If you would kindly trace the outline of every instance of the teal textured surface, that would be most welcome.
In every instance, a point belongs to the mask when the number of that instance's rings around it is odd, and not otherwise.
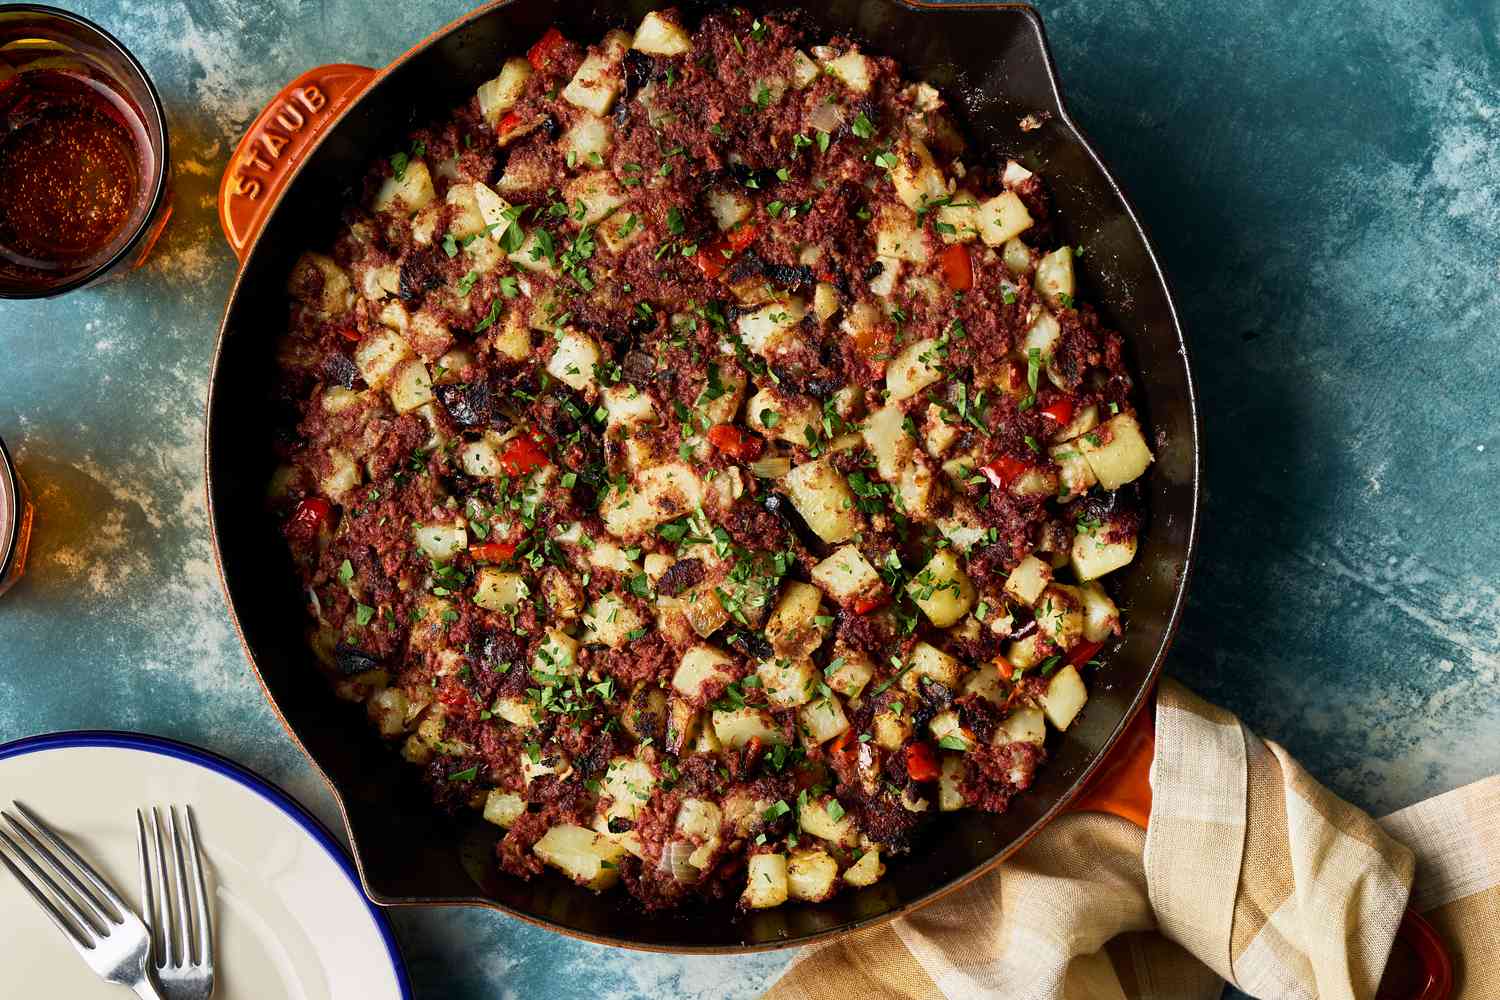
[[[1500,532],[1495,532],[1500,341],[1500,7],[1491,0],[1312,3],[1094,4],[1040,3],[1072,111],[1134,199],[1173,281],[1201,387],[1207,484],[1203,541],[1188,614],[1168,670],[1288,748],[1343,797],[1380,813],[1500,770]],[[49,302],[0,304],[0,426],[39,505],[29,576],[0,602],[0,740],[62,728],[129,728],[197,742],[266,773],[335,825],[331,800],[265,704],[232,633],[213,569],[202,494],[202,408],[213,337],[235,262],[218,231],[213,199],[229,150],[262,102],[295,73],[322,62],[383,63],[469,7],[455,0],[416,0],[373,8],[348,0],[99,0],[64,4],[102,22],[139,55],[167,102],[176,170],[174,218],[152,262],[129,280]],[[754,997],[791,955],[715,959],[612,953],[485,912],[449,910],[395,913],[419,997]]]

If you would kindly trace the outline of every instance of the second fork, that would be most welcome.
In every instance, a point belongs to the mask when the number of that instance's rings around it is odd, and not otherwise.
[[[151,964],[166,1000],[208,1000],[214,989],[214,951],[210,907],[197,832],[196,819],[190,806],[184,806],[180,818],[177,806],[168,806],[164,823],[159,807],[151,807],[144,813],[137,809],[142,908],[142,916],[152,934]]]

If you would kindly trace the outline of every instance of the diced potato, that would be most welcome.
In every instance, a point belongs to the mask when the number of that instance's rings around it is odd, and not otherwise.
[[[1070,561],[1076,576],[1082,582],[1094,580],[1128,564],[1134,559],[1138,542],[1134,534],[1117,541],[1108,540],[1108,526],[1091,531],[1080,531],[1075,535],[1070,553]]]
[[[606,410],[609,429],[628,428],[654,421],[655,417],[654,407],[650,396],[636,387],[625,382],[603,388],[601,395]]]
[[[600,116],[606,116],[623,87],[623,78],[620,69],[620,62],[624,52],[630,45],[629,35],[616,31],[607,34],[598,50],[588,54],[571,80],[561,93],[562,100]]]
[[[795,331],[805,315],[805,303],[798,297],[792,297],[771,302],[754,311],[741,315],[737,321],[737,327],[742,341],[749,350],[764,357],[772,355],[795,340]]]
[[[631,633],[643,628],[645,623],[639,613],[616,594],[611,593],[603,595],[587,608],[583,614],[584,633],[583,642],[587,644],[602,644],[611,648],[618,648],[628,642]]]
[[[537,236],[538,230],[534,228],[527,231],[525,238],[518,249],[508,254],[506,259],[525,270],[537,273],[550,274],[554,271],[551,258],[547,255]]]
[[[1025,205],[1014,192],[1006,191],[981,203],[977,210],[977,223],[981,239],[989,246],[1000,246],[1031,227],[1033,221]]]
[[[727,683],[733,680],[734,658],[714,647],[703,643],[692,647],[683,654],[672,680],[673,687],[686,698],[696,702],[701,700],[704,685],[713,682]]]
[[[549,829],[533,847],[533,852],[545,862],[558,869],[579,884],[596,891],[611,887],[619,878],[619,864],[627,853],[624,848],[607,837],[585,828],[570,824],[560,824]]]
[[[749,857],[747,863],[747,885],[742,898],[745,905],[753,909],[764,909],[782,905],[788,899],[788,868],[786,854],[757,854]]]
[[[1107,490],[1114,490],[1138,478],[1151,464],[1153,457],[1135,417],[1128,413],[1120,413],[1075,441],[1087,460],[1102,487]]]
[[[625,194],[607,170],[596,170],[579,176],[564,186],[562,194],[570,209],[569,222],[576,227],[596,224],[608,216],[628,200]],[[583,215],[579,217],[576,210],[580,204],[583,208]]]
[[[419,159],[410,159],[406,164],[399,178],[394,175],[385,179],[377,191],[372,207],[375,212],[393,211],[398,208],[408,214],[416,213],[434,200],[435,192],[430,172],[425,162]]]
[[[794,51],[791,78],[791,85],[797,89],[803,89],[810,85],[821,72],[817,64],[805,53],[799,49]]]
[[[881,211],[876,228],[876,252],[878,256],[894,258],[914,263],[923,263],[927,261],[928,255],[924,232],[918,225],[915,213],[909,208],[896,205],[888,205]]]
[[[1036,666],[1054,652],[1050,642],[1036,629],[1022,639],[1011,642],[1006,648],[1004,656],[1005,660],[1018,670],[1026,670]]]
[[[828,282],[820,281],[815,287],[813,306],[814,314],[820,323],[825,323],[835,315],[841,306],[840,294],[837,288]]]
[[[508,697],[499,697],[491,708],[492,714],[519,728],[526,729],[536,728],[539,724],[537,716],[540,707],[528,699]]]
[[[325,316],[340,315],[349,309],[351,283],[347,272],[332,258],[326,255],[308,251],[300,256],[288,278],[287,289],[292,295]]]
[[[753,208],[751,200],[737,190],[725,188],[712,188],[705,193],[705,202],[719,229],[729,230],[749,216]]]
[[[1058,466],[1060,488],[1058,499],[1064,501],[1075,498],[1086,493],[1097,481],[1094,472],[1076,443],[1070,441],[1049,449],[1049,455]]]
[[[321,399],[321,406],[324,412],[331,415],[344,412],[363,402],[367,398],[364,393],[336,385],[324,387]]]
[[[937,221],[944,226],[952,228],[952,232],[941,233],[943,239],[948,242],[969,242],[975,239],[978,234],[979,203],[972,193],[960,189],[954,193],[950,201],[937,209]]]
[[[691,797],[681,800],[675,822],[675,827],[678,832],[697,841],[718,840],[723,822],[723,814],[718,805],[711,801]]]
[[[1014,742],[1025,742],[1040,745],[1044,743],[1046,738],[1045,715],[1040,708],[1025,707],[1014,712],[999,724],[991,741],[994,746]]]
[[[1074,252],[1072,246],[1063,246],[1042,257],[1036,268],[1036,287],[1051,309],[1070,306],[1075,293]]]
[[[754,739],[759,739],[763,744],[784,743],[786,739],[769,713],[764,710],[750,707],[731,710],[715,710],[712,714],[712,724],[714,733],[723,746],[737,751]]]
[[[880,589],[881,581],[878,573],[863,556],[857,546],[850,544],[841,547],[812,568],[810,575],[813,582],[838,604],[849,604],[859,597],[868,595]]]
[[[642,761],[624,756],[618,756],[612,759],[606,770],[602,785],[602,792],[611,800],[605,811],[607,817],[634,820],[656,787],[656,779],[650,767]]]
[[[929,722],[929,730],[933,739],[940,742],[946,740],[950,743],[957,742],[962,743],[964,750],[972,749],[976,744],[972,734],[963,728],[957,711],[949,709],[938,713]]]
[[[909,710],[903,702],[895,702],[875,713],[872,720],[873,740],[877,745],[887,750],[899,750],[911,737],[914,732]]]
[[[691,51],[690,37],[686,31],[666,14],[654,11],[646,14],[638,27],[631,47],[647,54],[661,56],[677,56]]]
[[[537,779],[546,776],[556,776],[560,779],[572,774],[572,764],[566,755],[558,753],[540,754],[533,755],[531,751],[523,751],[519,756],[523,782],[528,786]]]
[[[822,412],[809,397],[783,392],[773,387],[759,389],[748,401],[746,407],[746,422],[749,427],[769,437],[805,447],[809,444],[808,431],[812,432],[815,440],[821,431]]]
[[[802,901],[819,901],[827,899],[833,894],[835,881],[838,875],[837,862],[824,850],[799,850],[793,852],[788,862],[787,881],[789,898]]]
[[[829,795],[810,800],[798,810],[799,827],[802,831],[826,841],[852,848],[858,841],[852,818],[846,814],[836,798]]]
[[[889,364],[886,375],[886,383],[890,401],[899,401],[911,397],[943,377],[937,342],[932,339],[923,339],[908,345]]]
[[[765,627],[766,637],[779,658],[797,659],[809,657],[822,643],[832,622],[819,622],[822,594],[814,585],[792,580],[786,584]]]
[[[596,368],[602,359],[598,345],[589,336],[568,328],[557,342],[557,347],[547,364],[547,372],[575,390],[582,391],[597,385]]]
[[[947,184],[942,172],[936,165],[926,144],[919,139],[911,138],[909,149],[898,145],[895,155],[897,163],[890,171],[891,180],[901,201],[911,210],[925,209],[948,195]]]
[[[1022,350],[1029,355],[1034,351],[1049,365],[1061,336],[1061,328],[1054,315],[1046,310],[1041,310],[1037,314],[1023,338]]]
[[[365,382],[373,389],[383,388],[404,362],[412,357],[413,353],[404,338],[394,331],[386,330],[367,336],[354,351],[354,362]]]
[[[940,811],[955,811],[963,808],[966,804],[961,791],[961,785],[965,768],[963,756],[957,753],[943,754],[939,778],[938,803]]]
[[[634,212],[619,212],[599,226],[596,232],[603,240],[605,245],[611,253],[619,254],[644,236],[646,229],[639,215]]]
[[[860,522],[853,495],[846,480],[825,458],[794,467],[785,477],[784,482],[791,500],[810,528],[827,543],[838,543],[851,538],[859,529]]]
[[[959,621],[974,605],[977,596],[973,583],[959,565],[953,550],[945,548],[936,551],[927,565],[910,582],[907,588],[914,601],[935,626],[944,629]]]
[[[771,705],[779,709],[801,706],[811,698],[816,682],[816,667],[807,659],[791,660],[765,660],[757,666],[756,673]]]
[[[514,824],[526,811],[526,801],[518,794],[497,789],[491,789],[487,795],[483,809],[483,819],[507,829]]]
[[[404,414],[412,411],[432,401],[433,397],[431,377],[426,365],[421,360],[412,360],[404,365],[396,374],[387,391],[394,409],[399,413]]]
[[[846,731],[849,727],[849,723],[840,700],[836,697],[821,697],[802,706],[798,710],[799,728],[807,742],[814,744],[822,744]]]
[[[830,689],[851,700],[857,699],[874,676],[873,664],[867,654],[857,650],[839,651],[824,677]]]
[[[835,58],[824,62],[822,66],[823,70],[843,83],[851,90],[858,94],[868,93],[871,86],[871,77],[869,64],[867,58],[856,50],[852,49]]]
[[[890,404],[874,412],[866,419],[862,431],[867,445],[876,457],[877,470],[881,477],[889,481],[898,479],[903,468],[907,465],[916,444],[903,427],[905,414],[898,405]]]
[[[528,586],[521,574],[503,571],[491,566],[483,566],[476,573],[476,588],[473,600],[479,606],[495,612],[508,612],[517,608],[531,594]]]
[[[957,690],[964,670],[961,661],[925,642],[919,642],[912,649],[907,662],[907,668],[900,681],[902,690],[917,692],[919,679],[925,677],[942,684],[951,690]]]
[[[1117,607],[1100,584],[1090,581],[1077,589],[1082,602],[1084,619],[1083,630],[1085,640],[1089,642],[1103,642],[1119,630],[1119,615]]]
[[[468,542],[467,529],[462,520],[452,523],[424,524],[414,525],[413,532],[416,544],[423,554],[435,562],[448,562],[467,549]]]
[[[1041,501],[1056,495],[1059,488],[1059,479],[1057,473],[1048,468],[1034,467],[1024,471],[1009,483],[1008,490],[1012,495],[1020,498]]]
[[[1031,605],[1036,601],[1052,578],[1052,571],[1049,565],[1035,556],[1028,555],[1010,573],[1004,585],[1004,592],[1022,604]]]
[[[600,514],[607,530],[621,540],[636,538],[661,524],[692,512],[702,501],[702,483],[692,469],[681,463],[669,463],[640,471],[636,474],[634,485],[627,490],[623,498],[617,490],[611,491],[604,499]]]
[[[1092,404],[1076,408],[1071,419],[1067,425],[1057,431],[1053,436],[1054,441],[1068,442],[1087,433],[1098,426],[1099,406]]]
[[[479,109],[485,122],[492,128],[496,126],[501,116],[512,109],[519,99],[532,72],[530,64],[523,58],[513,58],[506,61],[497,77],[481,85],[477,92]]]
[[[532,352],[532,337],[529,325],[519,309],[510,309],[505,314],[505,319],[492,330],[492,344],[499,353],[513,360],[523,361],[529,358]]]
[[[389,687],[381,687],[370,694],[367,704],[367,715],[376,726],[383,737],[392,738],[400,735],[405,731],[409,709],[408,699],[400,689]],[[357,680],[367,675],[360,675],[352,680]],[[383,673],[378,671],[371,673]]]
[[[1041,633],[1057,646],[1065,650],[1077,645],[1083,638],[1084,619],[1081,596],[1075,587],[1054,583],[1046,587],[1035,606],[1036,622]]]
[[[871,848],[865,851],[854,864],[847,868],[843,874],[843,878],[846,883],[858,887],[862,887],[872,885],[882,877],[885,872],[885,867],[880,861],[879,849]]]
[[[562,147],[566,155],[571,155],[571,163],[582,166],[588,164],[601,165],[603,156],[608,152],[612,138],[612,126],[604,119],[584,113],[562,137]],[[570,208],[574,201],[570,196],[569,200]]]
[[[533,657],[532,671],[546,675],[574,676],[581,672],[577,657],[580,642],[558,628],[547,629],[546,636]]]
[[[1007,696],[1007,691],[1002,682],[997,666],[993,663],[985,663],[965,679],[962,689],[962,694],[976,694],[997,705],[1005,703]]]
[[[1074,666],[1067,665],[1053,674],[1046,692],[1040,700],[1047,719],[1059,730],[1066,730],[1086,703],[1087,691],[1080,675]]]

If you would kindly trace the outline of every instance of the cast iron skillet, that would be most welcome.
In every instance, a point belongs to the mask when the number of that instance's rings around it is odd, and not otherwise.
[[[360,711],[333,698],[303,642],[304,613],[289,557],[261,502],[272,467],[267,406],[275,339],[286,323],[285,278],[300,251],[332,243],[342,203],[372,157],[399,147],[412,124],[441,117],[554,23],[574,39],[592,41],[612,26],[633,26],[645,10],[665,3],[635,2],[591,9],[550,0],[512,0],[483,7],[436,33],[379,73],[353,66],[321,67],[289,85],[257,121],[231,163],[221,191],[221,218],[242,264],[220,331],[208,405],[207,451],[210,522],[228,602],[249,657],[285,726],[325,775],[343,812],[361,877],[372,900],[385,904],[457,903],[490,906],[562,932],[611,944],[674,951],[742,951],[802,944],[896,916],[973,879],[1006,857],[1072,802],[1148,698],[1181,613],[1195,538],[1199,464],[1194,388],[1177,315],[1150,244],[1128,201],[1064,109],[1041,20],[1029,6],[996,4],[929,4],[905,0],[835,0],[802,8],[828,34],[848,34],[902,63],[909,78],[931,80],[957,101],[972,148],[1014,158],[1044,174],[1069,241],[1087,247],[1081,295],[1127,338],[1145,425],[1152,429],[1157,462],[1143,483],[1148,517],[1136,563],[1117,581],[1127,628],[1092,678],[1090,703],[1079,721],[1055,743],[1034,787],[1000,817],[970,812],[947,816],[911,857],[893,859],[882,883],[828,902],[740,915],[729,902],[708,913],[644,915],[621,893],[597,896],[550,874],[525,883],[500,873],[492,860],[496,829],[477,818],[452,820],[436,811],[414,769],[380,743]],[[1139,798],[1150,735],[1132,748],[1136,806],[1116,809],[1144,824]],[[690,21],[709,4],[679,2]],[[1028,114],[1043,124],[1029,131],[1019,123]]]

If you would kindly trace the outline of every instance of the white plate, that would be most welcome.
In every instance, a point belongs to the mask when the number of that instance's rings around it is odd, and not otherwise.
[[[214,905],[217,981],[215,1000],[409,999],[406,972],[386,919],[363,895],[348,857],[318,821],[277,788],[237,764],[198,748],[154,737],[123,733],[79,732],[35,737],[0,746],[0,807],[18,799],[38,813],[100,869],[131,905],[139,906],[135,809],[148,804],[191,803],[198,823]],[[98,980],[11,875],[0,870],[0,991],[7,996],[86,1000],[130,997],[127,990]]]

